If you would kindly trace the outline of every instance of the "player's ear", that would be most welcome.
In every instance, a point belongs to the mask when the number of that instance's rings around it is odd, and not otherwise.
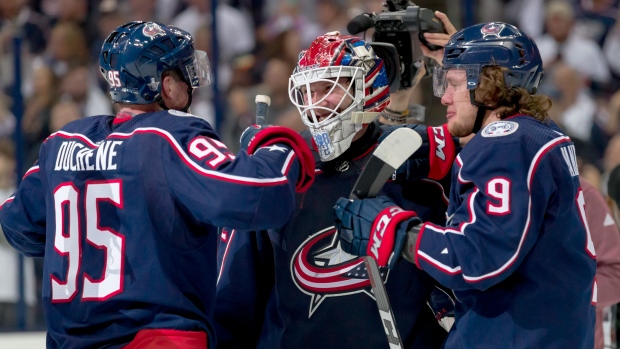
[[[175,89],[176,85],[173,77],[169,75],[166,75],[162,78],[161,89],[162,98],[167,99],[171,99],[174,97]]]

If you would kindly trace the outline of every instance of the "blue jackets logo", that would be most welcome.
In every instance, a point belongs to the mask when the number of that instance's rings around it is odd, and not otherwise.
[[[341,249],[336,229],[332,226],[312,235],[301,244],[295,253],[291,262],[291,274],[294,282],[302,292],[311,296],[308,317],[310,318],[324,300],[328,297],[344,296],[363,292],[374,299],[365,266],[362,258],[352,256]],[[381,268],[385,284],[389,273],[387,269]]]

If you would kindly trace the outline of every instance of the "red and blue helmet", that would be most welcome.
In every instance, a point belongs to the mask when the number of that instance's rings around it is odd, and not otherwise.
[[[103,44],[99,59],[101,73],[110,85],[110,94],[113,102],[135,104],[149,104],[160,100],[161,84],[161,76],[164,71],[171,69],[178,69],[185,81],[191,88],[195,88],[208,85],[211,79],[209,62],[206,52],[194,49],[193,40],[190,34],[180,29],[153,22],[134,21],[121,25],[110,34]]]
[[[370,45],[358,37],[333,32],[320,36],[312,42],[309,48],[300,53],[298,63],[289,80],[289,97],[300,112],[303,122],[309,127],[323,161],[331,160],[344,152],[349,146],[355,134],[362,129],[362,125],[370,122],[385,108],[389,100],[389,83],[383,60],[378,57]],[[327,83],[331,86],[326,96],[332,93],[342,93],[342,99],[334,106],[325,106],[325,97],[319,100],[313,100],[311,96],[312,86],[318,82]]]
[[[506,87],[521,87],[534,95],[543,75],[543,63],[538,49],[533,40],[517,27],[506,23],[498,22],[491,22],[474,25],[461,30],[454,34],[444,48],[443,66],[435,68],[434,81],[434,92],[436,96],[441,97],[445,91],[445,72],[451,69],[462,69],[466,71],[467,85],[468,89],[474,89],[478,86],[480,74],[484,66],[498,66],[506,68],[504,75]]]

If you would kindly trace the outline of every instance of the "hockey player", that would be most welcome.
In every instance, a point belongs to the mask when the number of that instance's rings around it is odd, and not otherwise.
[[[314,183],[306,193],[298,195],[294,216],[284,227],[252,234],[231,229],[223,230],[218,256],[220,263],[215,316],[219,348],[335,348],[388,348],[387,339],[362,259],[345,253],[338,242],[332,208],[339,196],[348,195],[384,130],[372,121],[388,105],[391,115],[402,114],[403,109],[393,110],[395,103],[390,102],[384,61],[376,56],[370,45],[357,37],[330,33],[319,37],[302,53],[289,83],[290,97],[299,110],[302,119],[310,130],[301,133],[313,147],[317,166],[317,175]],[[435,287],[431,277],[411,264],[404,262],[395,265],[391,270],[383,269],[383,280],[390,296],[405,348],[439,348],[446,336],[446,331],[440,327],[434,317],[445,308],[440,306],[433,311],[427,303]],[[384,187],[383,192],[401,205],[417,211],[428,220],[441,224],[445,221],[446,198],[438,181],[424,180],[401,186],[391,182]],[[446,153],[456,145],[452,139],[446,139]],[[401,90],[396,97],[401,100],[410,92]],[[426,128],[419,126],[422,134],[430,143]],[[448,168],[434,179],[441,179],[447,174]]]
[[[453,167],[447,225],[437,225],[421,217],[411,217],[412,212],[385,197],[351,201],[342,197],[335,207],[343,250],[358,255],[372,255],[382,266],[388,258],[397,259],[403,250],[405,257],[445,286],[453,289],[456,297],[455,322],[444,348],[593,348],[596,295],[595,268],[595,252],[586,222],[583,191],[580,186],[573,142],[546,116],[551,105],[548,97],[534,94],[543,74],[542,61],[535,43],[520,30],[509,24],[495,22],[472,26],[457,32],[444,48],[443,67],[435,73],[434,87],[447,109],[448,128],[451,134],[462,137],[475,133],[457,157]]]
[[[41,148],[38,162],[28,170],[15,194],[4,202],[0,210],[0,221],[8,241],[18,250],[27,256],[44,256],[43,307],[48,330],[47,348],[199,348],[214,347],[212,316],[216,277],[217,226],[224,225],[247,229],[262,229],[282,226],[294,210],[295,189],[302,192],[313,181],[314,167],[309,148],[296,132],[278,127],[267,128],[255,135],[248,153],[241,151],[236,157],[230,153],[206,121],[181,111],[190,107],[193,88],[204,86],[211,80],[206,52],[194,50],[192,37],[185,31],[151,22],[130,22],[119,27],[111,33],[102,46],[100,67],[110,86],[112,100],[122,108],[116,116],[92,116],[70,123],[47,138]]]

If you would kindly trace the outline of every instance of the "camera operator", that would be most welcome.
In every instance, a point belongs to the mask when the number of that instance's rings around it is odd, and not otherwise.
[[[349,193],[385,129],[371,120],[388,107],[392,115],[399,116],[406,110],[411,89],[397,88],[391,95],[384,62],[369,45],[358,37],[329,33],[319,37],[302,53],[292,77],[289,90],[292,102],[299,108],[301,118],[310,130],[301,133],[314,146],[317,171],[315,181],[306,194],[297,196],[296,209],[292,219],[280,229],[252,233],[223,229],[218,258],[220,266],[215,315],[218,348],[325,348],[329,349],[388,348],[388,343],[363,261],[343,252],[336,236],[332,207],[338,197]],[[438,323],[436,316],[440,317],[453,307],[452,300],[436,288],[429,276],[408,263],[399,263],[392,271],[383,270],[383,279],[393,307],[397,326],[406,349],[439,349],[446,337],[446,332]],[[407,207],[416,207],[418,214],[436,222],[445,222],[445,202],[441,187],[427,180],[402,184],[388,183],[382,192]],[[447,18],[442,16],[446,27],[451,27]],[[359,124],[354,119],[367,118]],[[394,74],[399,86],[399,74]]]
[[[422,54],[431,60],[421,59],[413,64],[419,66],[411,84],[412,88],[404,89],[400,89],[396,92],[391,94],[389,110],[400,111],[401,115],[393,116],[388,115],[384,112],[379,115],[378,122],[387,125],[393,125],[404,124],[411,114],[408,109],[412,99],[411,95],[415,90],[422,78],[432,75],[432,66],[427,66],[427,61],[432,64],[442,59],[443,50],[432,50],[423,43],[420,47]],[[446,15],[438,10],[434,12],[435,17],[443,23],[445,29],[445,33],[426,32],[422,33],[425,42],[436,47],[443,47],[448,41],[451,35],[457,31]]]

